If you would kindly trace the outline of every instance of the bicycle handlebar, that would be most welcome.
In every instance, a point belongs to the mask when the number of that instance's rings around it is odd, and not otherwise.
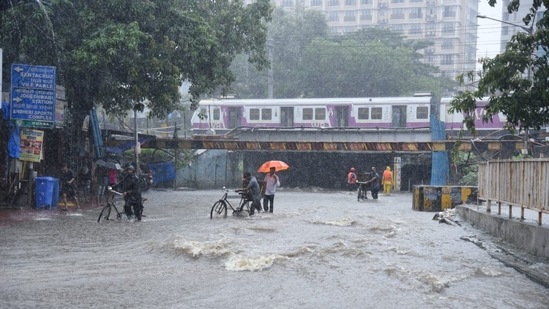
[[[108,188],[107,186],[107,190],[112,193],[118,195],[122,195],[120,196],[124,195],[123,193],[113,190],[113,188],[109,186]]]

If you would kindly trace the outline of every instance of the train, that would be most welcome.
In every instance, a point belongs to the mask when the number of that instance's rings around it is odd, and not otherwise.
[[[438,98],[432,95],[416,95],[408,97],[333,98],[253,99],[242,99],[230,98],[201,100],[191,120],[191,126],[192,134],[199,135],[225,134],[233,130],[240,128],[288,129],[292,128],[343,129],[411,129],[430,128],[430,114],[436,115],[438,119],[444,122],[447,132],[456,135],[464,129],[463,114],[449,112],[451,97]],[[498,131],[503,131],[506,123],[506,118],[504,114],[495,115],[490,122],[483,122],[482,118],[488,98],[478,101],[475,116],[476,130],[485,135]]]

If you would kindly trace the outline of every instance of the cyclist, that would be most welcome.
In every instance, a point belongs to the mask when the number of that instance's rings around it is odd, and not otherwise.
[[[141,221],[143,208],[140,181],[135,173],[135,169],[131,164],[125,168],[125,175],[123,179],[112,188],[115,190],[123,193],[125,201],[124,210],[129,219],[135,214],[137,221]],[[131,211],[133,206],[133,212]]]

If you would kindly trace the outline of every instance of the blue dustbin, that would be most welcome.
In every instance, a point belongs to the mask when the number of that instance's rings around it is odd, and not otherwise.
[[[49,209],[57,207],[59,191],[59,180],[55,178],[49,177],[35,177],[35,205],[37,209]]]

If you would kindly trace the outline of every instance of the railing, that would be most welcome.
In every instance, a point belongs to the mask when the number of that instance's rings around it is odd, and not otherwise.
[[[521,219],[524,219],[524,210],[527,209],[538,212],[538,225],[542,225],[542,213],[549,213],[549,159],[544,158],[540,159],[506,160],[490,161],[479,165],[478,177],[479,199],[487,202],[487,211],[491,212],[491,202],[496,202],[498,205],[498,214],[501,214],[501,205],[505,204],[509,205],[509,217],[512,217],[512,206],[517,206],[521,208]]]

